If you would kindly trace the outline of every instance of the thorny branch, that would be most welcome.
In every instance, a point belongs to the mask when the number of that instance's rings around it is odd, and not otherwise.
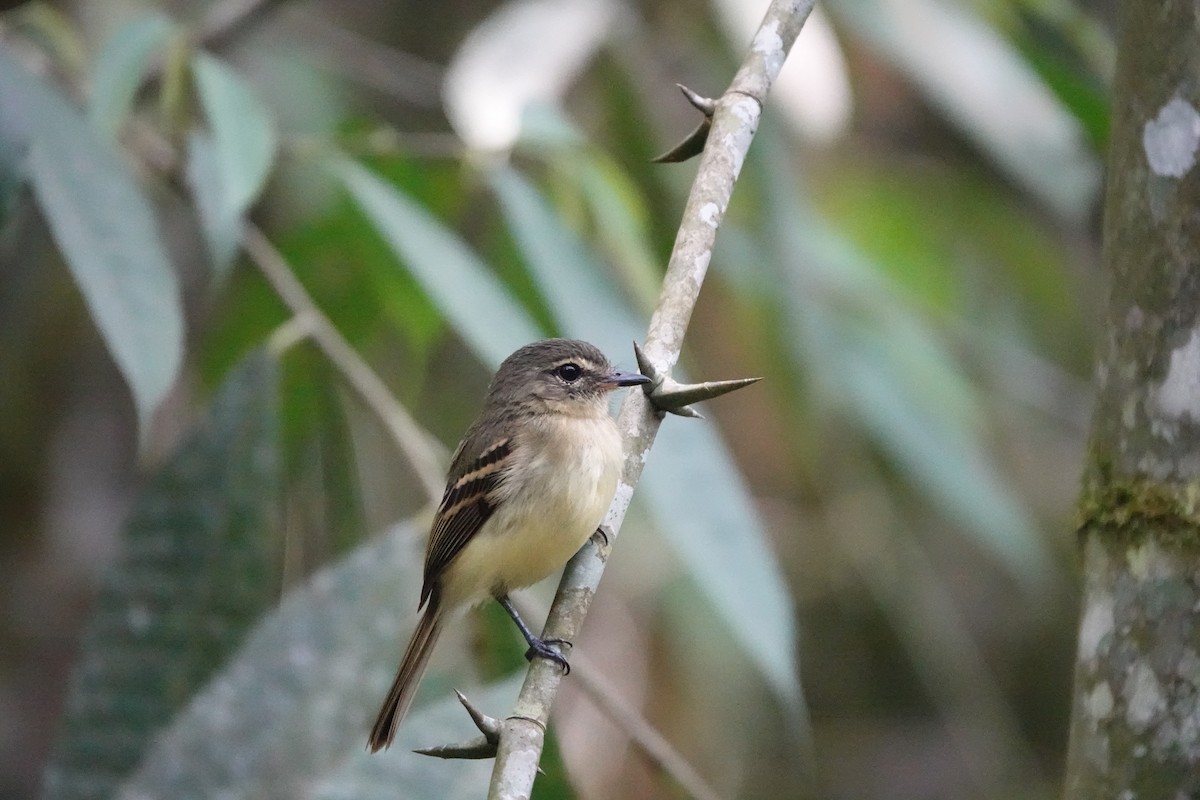
[[[706,146],[685,209],[658,303],[651,320],[644,348],[645,356],[661,375],[669,374],[679,357],[683,339],[709,264],[717,230],[727,208],[734,185],[755,132],[768,90],[813,6],[813,0],[773,0],[746,57],[725,94],[717,101]],[[561,676],[559,668],[544,659],[533,660],[513,713],[504,721],[489,792],[491,800],[516,800],[530,797],[544,743],[546,726]],[[603,526],[615,539],[662,419],[645,394],[629,393],[618,416],[626,456],[622,478]],[[590,542],[568,564],[543,635],[570,640],[577,636],[606,564],[609,548]]]

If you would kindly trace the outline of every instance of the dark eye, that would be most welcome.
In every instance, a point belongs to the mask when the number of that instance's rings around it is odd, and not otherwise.
[[[582,370],[580,366],[574,363],[567,363],[561,365],[554,370],[554,374],[566,382],[571,383],[579,379],[582,374]]]

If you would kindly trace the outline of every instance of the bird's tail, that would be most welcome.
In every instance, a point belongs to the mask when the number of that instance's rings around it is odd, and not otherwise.
[[[398,726],[409,710],[441,630],[441,618],[435,603],[431,603],[426,609],[408,645],[391,688],[372,729],[369,740],[369,749],[373,752],[389,747],[393,740]]]

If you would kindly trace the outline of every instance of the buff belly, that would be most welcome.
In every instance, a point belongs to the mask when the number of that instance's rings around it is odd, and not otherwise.
[[[607,417],[602,420],[568,420],[557,422],[554,428],[540,432],[541,446],[533,443],[517,450],[523,457],[514,467],[514,474],[525,476],[521,482],[509,481],[506,492],[492,517],[448,566],[442,584],[443,598],[449,607],[479,602],[538,582],[563,566],[599,526],[615,492],[621,465],[620,441],[615,425]],[[587,426],[570,431],[565,426]],[[565,446],[564,441],[574,442],[574,447]]]

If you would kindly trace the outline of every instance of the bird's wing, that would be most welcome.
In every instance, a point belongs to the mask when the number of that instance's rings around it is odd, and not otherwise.
[[[423,586],[420,603],[422,607],[433,592],[437,579],[451,562],[494,513],[497,503],[494,491],[502,479],[504,469],[509,463],[513,449],[511,436],[494,441],[486,446],[474,460],[466,464],[461,475],[454,479],[454,470],[434,519],[426,555]],[[465,454],[461,448],[470,446],[468,436],[456,455],[455,462],[459,462]]]

